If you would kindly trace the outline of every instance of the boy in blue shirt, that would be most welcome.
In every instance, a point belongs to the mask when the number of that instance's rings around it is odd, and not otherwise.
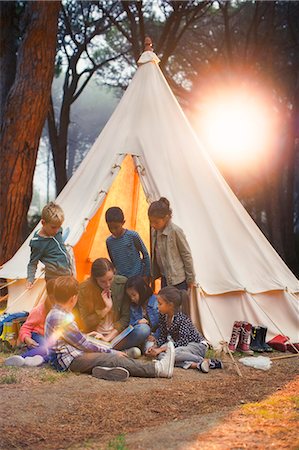
[[[41,221],[42,227],[34,235],[30,242],[31,251],[30,260],[27,269],[27,287],[30,289],[33,285],[38,263],[40,260],[45,266],[45,281],[62,276],[72,274],[71,264],[70,259],[63,240],[61,226],[64,220],[64,214],[62,208],[53,202],[49,202],[42,210]]]
[[[108,228],[112,235],[106,239],[106,244],[110,259],[116,269],[118,275],[122,275],[128,278],[137,275],[144,277],[149,278],[150,274],[150,260],[148,252],[142,240],[136,231],[125,229],[123,226],[125,222],[123,211],[118,207],[111,207],[106,212],[105,217]]]

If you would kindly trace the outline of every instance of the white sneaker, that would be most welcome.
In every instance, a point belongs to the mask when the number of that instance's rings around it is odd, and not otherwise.
[[[129,372],[125,368],[119,367],[111,367],[113,368],[96,366],[92,370],[92,376],[101,379],[113,381],[126,381],[129,377]]]
[[[4,361],[4,365],[9,366],[11,366],[20,367],[25,365],[25,360],[22,356],[18,355],[14,355],[8,358]]]
[[[167,350],[166,350],[164,358],[155,362],[155,369],[156,377],[165,378],[170,378],[173,376],[173,372],[175,359],[175,351],[173,343],[170,340],[167,344]]]
[[[23,358],[24,360],[24,366],[33,367],[37,367],[43,364],[44,362],[44,358],[40,355],[36,355],[31,357],[30,356]]]
[[[138,359],[140,356],[141,358],[141,350],[137,347],[132,347],[130,348],[125,350],[125,352],[129,358]]]
[[[205,359],[199,364],[198,363],[198,368],[200,371],[204,373],[208,373],[209,371],[209,360]]]

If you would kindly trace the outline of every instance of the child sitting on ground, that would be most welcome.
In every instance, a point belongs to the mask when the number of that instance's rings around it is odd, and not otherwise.
[[[160,320],[159,324],[160,332],[160,337],[156,340],[156,345],[147,350],[149,356],[159,356],[159,358],[163,358],[167,340],[170,339],[173,341],[175,348],[175,366],[187,369],[191,368],[200,370],[204,373],[209,372],[209,369],[223,368],[222,362],[216,359],[205,359],[205,355],[208,348],[208,344],[204,337],[199,332],[188,317],[182,313],[178,312],[181,304],[184,299],[184,296],[188,296],[187,292],[183,291],[171,286],[160,289],[158,296],[158,306],[160,314]]]
[[[18,341],[27,345],[27,351],[21,355],[13,355],[5,360],[5,365],[14,366],[38,366],[48,361],[47,348],[44,336],[44,328],[46,317],[55,302],[54,295],[54,289],[55,281],[53,278],[46,283],[47,296],[44,302],[32,309],[26,321],[22,326],[19,333]]]
[[[76,323],[71,313],[77,301],[78,289],[78,283],[72,276],[58,277],[55,283],[54,293],[56,304],[49,313],[46,319],[45,334],[48,344],[50,361],[53,367],[60,371],[70,370],[74,372],[92,374],[94,377],[108,380],[125,381],[129,376],[146,377],[155,377],[168,378],[172,377],[174,362],[174,348],[172,343],[168,343],[165,347],[165,358],[160,361],[145,363],[129,358],[123,353],[88,341],[86,337],[80,332]]]
[[[140,236],[136,231],[125,229],[123,226],[125,222],[123,211],[118,207],[111,207],[106,212],[105,217],[111,236],[106,239],[106,244],[110,259],[116,269],[117,275],[122,275],[128,278],[137,275],[143,276],[149,279],[150,273],[150,260],[148,252]]]
[[[149,333],[153,333],[148,338],[148,339],[145,343],[145,348],[146,350],[153,345],[154,338],[159,338],[159,314],[157,297],[153,292],[151,288],[144,280],[141,276],[135,276],[129,278],[126,283],[126,292],[131,300],[130,311],[130,325],[136,326],[144,324],[149,326]]]
[[[42,210],[41,220],[42,228],[36,232],[30,242],[31,252],[30,259],[27,270],[27,287],[30,289],[33,285],[38,262],[41,261],[45,266],[45,278],[46,282],[51,279],[64,275],[71,275],[72,272],[70,259],[63,241],[61,227],[64,220],[64,213],[60,206],[50,201]]]

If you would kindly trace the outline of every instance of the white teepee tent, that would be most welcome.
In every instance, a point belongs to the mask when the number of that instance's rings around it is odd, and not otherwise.
[[[201,146],[159,68],[157,55],[148,50],[141,55],[137,72],[107,124],[79,168],[56,200],[65,212],[64,228],[69,227],[70,231],[67,242],[74,250],[81,279],[85,276],[93,259],[104,255],[100,245],[105,240],[106,226],[101,220],[101,216],[108,192],[126,169],[122,187],[116,188],[112,204],[126,208],[130,205],[131,222],[126,226],[138,229],[140,222],[145,222],[148,234],[146,206],[142,198],[143,190],[148,203],[163,196],[168,198],[173,209],[173,220],[184,230],[192,250],[198,285],[196,302],[192,306],[194,320],[200,320],[204,335],[215,344],[229,337],[234,320],[246,320],[256,325],[262,324],[268,327],[268,337],[282,333],[286,334],[293,340],[299,341],[298,330],[299,306],[298,302],[299,282],[271,246],[230,189]],[[1,277],[20,280],[10,286],[10,296],[8,311],[30,309],[40,296],[40,282],[29,292],[23,293],[27,267],[30,235],[14,257],[6,263],[0,273]],[[143,189],[138,191],[139,178]],[[139,205],[143,205],[141,215]]]

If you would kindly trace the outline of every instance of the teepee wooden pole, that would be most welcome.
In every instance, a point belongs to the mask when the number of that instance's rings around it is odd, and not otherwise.
[[[297,357],[299,356],[299,351],[298,353],[289,355],[284,355],[270,358],[271,361],[276,360],[284,359],[288,358]]]
[[[234,357],[230,349],[229,350],[228,344],[226,341],[224,346],[225,348],[225,350],[229,355],[237,372],[240,377],[244,377],[243,376]]]

